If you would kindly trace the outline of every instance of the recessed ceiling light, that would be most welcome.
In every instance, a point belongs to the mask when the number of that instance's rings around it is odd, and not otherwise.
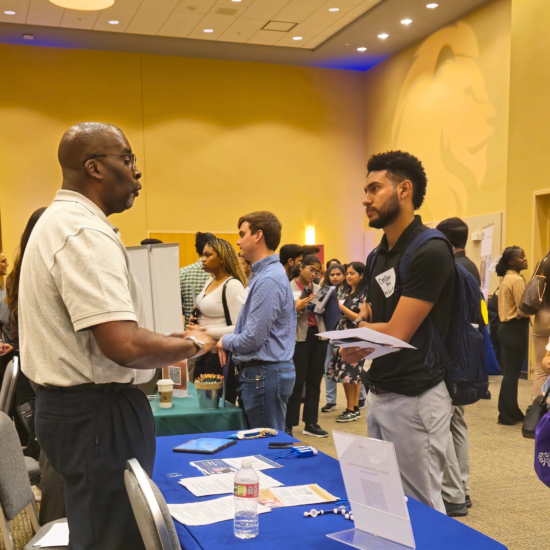
[[[7,10],[9,11],[4,11],[4,14],[9,15],[15,15],[16,13],[17,12],[13,11]]]
[[[215,31],[212,29],[204,29],[204,32],[207,33],[212,33]]]
[[[53,4],[66,9],[72,9],[82,11],[93,11],[106,9],[114,4],[114,0],[50,0],[52,4]]]
[[[412,20],[410,19],[403,19],[405,20],[401,20],[401,24],[406,25],[408,25],[412,23]]]
[[[329,8],[329,10],[327,11],[334,12],[338,12],[339,10],[339,8]]]
[[[232,2],[240,2],[243,0],[232,0]]]
[[[34,35],[30,34],[24,34],[23,37],[24,40],[28,40],[30,41],[34,40]]]
[[[379,34],[378,37],[379,38],[383,40],[384,40],[390,36],[386,33],[381,33],[383,34]]]
[[[298,41],[303,39],[304,38],[300,36],[296,36],[292,38],[294,39],[292,40]]]
[[[431,4],[427,4],[426,7],[430,9],[434,9],[438,7],[438,4],[436,3],[429,3]]]
[[[358,50],[357,51],[363,52],[367,50],[367,48],[365,47],[360,47],[356,49]]]
[[[109,24],[114,25],[118,25],[119,23],[120,22],[116,20],[115,20],[108,21]]]

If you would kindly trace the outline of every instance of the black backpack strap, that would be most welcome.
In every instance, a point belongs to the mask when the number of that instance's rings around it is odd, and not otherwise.
[[[417,235],[409,244],[399,261],[399,280],[401,288],[405,284],[410,274],[411,267],[413,258],[417,251],[422,246],[428,241],[434,239],[440,239],[447,243],[452,258],[453,256],[453,248],[443,233],[436,229],[428,228]]]
[[[364,295],[367,296],[369,292],[372,275],[373,270],[377,260],[379,253],[380,246],[375,247],[368,256],[366,262],[366,267],[363,279],[364,285]]]
[[[232,322],[229,310],[227,303],[226,294],[226,287],[229,282],[229,281],[233,279],[231,276],[224,284],[222,291],[222,301],[224,312],[225,319],[227,327],[228,326],[232,326]]]

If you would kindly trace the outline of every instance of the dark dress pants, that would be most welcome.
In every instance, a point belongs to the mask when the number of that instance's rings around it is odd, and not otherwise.
[[[319,331],[317,327],[308,327],[306,342],[296,342],[293,360],[296,372],[296,379],[292,395],[289,400],[287,407],[286,426],[290,428],[299,424],[300,418],[300,409],[304,383],[306,387],[305,400],[303,411],[303,420],[306,425],[317,424],[320,399],[321,382],[324,375],[324,366],[327,353],[328,341],[319,339],[316,335]]]
[[[40,525],[44,525],[52,521],[65,518],[67,515],[65,504],[65,487],[63,478],[51,465],[42,448],[39,462],[41,473],[41,480],[39,486],[42,492],[42,498],[40,503],[39,520]]]
[[[124,473],[127,459],[136,458],[147,474],[152,477],[156,447],[154,421],[150,405],[145,395],[135,387],[106,387],[102,389],[79,389],[75,392],[40,387],[36,399],[36,429],[39,442],[54,469],[62,475],[65,483],[65,500],[70,533],[69,550],[144,550],[144,545],[129,500],[124,481]]]
[[[501,368],[503,375],[498,404],[499,416],[499,424],[514,425],[523,421],[525,416],[518,406],[518,382],[522,366],[527,355],[529,338],[529,318],[513,319],[508,322],[500,323],[498,333],[501,349]]]

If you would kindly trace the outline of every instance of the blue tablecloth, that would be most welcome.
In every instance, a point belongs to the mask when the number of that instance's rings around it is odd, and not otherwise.
[[[241,549],[276,550],[311,549],[320,550],[344,550],[348,547],[337,541],[330,539],[325,535],[352,528],[353,524],[341,516],[329,515],[316,518],[304,518],[304,511],[314,508],[330,509],[331,505],[318,505],[282,508],[260,516],[260,535],[255,539],[243,541],[234,537],[232,520],[206,526],[190,527],[174,522],[183,550],[196,550]],[[475,530],[426,506],[409,497],[408,506],[418,550],[504,550],[505,546]],[[179,484],[177,477],[168,477],[169,474],[181,474],[184,478],[201,475],[197,469],[189,465],[190,461],[208,459],[208,455],[173,453],[173,447],[191,439],[190,436],[157,437],[157,452],[153,478],[168,503],[186,503],[221,497],[212,496],[198,499]],[[316,457],[302,459],[280,460],[284,468],[268,470],[264,472],[288,486],[315,483],[341,499],[346,497],[344,485],[338,461],[320,452]],[[216,458],[237,457],[269,453],[268,442],[295,440],[284,433],[272,438],[240,441],[235,445],[213,456]],[[210,436],[223,437],[231,432],[221,432],[214,434],[202,434],[206,437]]]

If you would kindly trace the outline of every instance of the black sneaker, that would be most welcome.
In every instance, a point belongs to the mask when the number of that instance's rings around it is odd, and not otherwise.
[[[466,495],[466,499],[465,502],[466,506],[468,509],[472,507],[472,502],[469,495]]]
[[[359,409],[361,410],[366,408],[366,400],[360,400],[359,403]]]
[[[468,515],[468,509],[465,503],[455,504],[449,503],[443,498],[447,516],[452,517],[464,517]]]
[[[328,403],[323,407],[321,408],[321,412],[328,413],[326,412],[331,412],[337,410],[337,405],[335,404]]]
[[[311,425],[306,425],[304,429],[303,434],[307,435],[311,435],[316,437],[323,438],[328,437],[328,432],[324,431],[318,424],[315,424]]]
[[[491,397],[491,393],[488,389],[487,392],[482,398],[481,396],[481,399],[490,400],[492,396]]]
[[[293,437],[293,428],[291,427],[285,427],[285,433],[290,436]]]
[[[336,418],[336,422],[341,423],[354,421],[358,419],[355,412],[348,409],[345,410],[345,411]]]
[[[358,407],[356,410],[354,410],[355,417],[358,419],[361,418],[361,413]]]

